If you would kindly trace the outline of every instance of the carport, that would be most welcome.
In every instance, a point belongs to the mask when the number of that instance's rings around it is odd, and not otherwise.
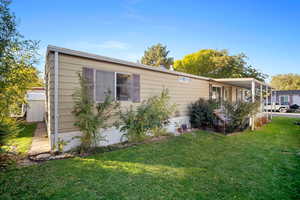
[[[227,78],[223,79],[214,79],[214,80],[228,84],[239,87],[248,89],[251,93],[251,101],[254,102],[260,102],[260,111],[259,115],[266,114],[267,118],[271,121],[273,113],[272,111],[272,107],[270,113],[268,110],[264,113],[264,104],[266,104],[271,103],[271,107],[273,106],[272,97],[272,87],[268,84],[260,81],[253,78]],[[251,128],[253,130],[255,129],[255,125],[254,121],[257,116],[252,116],[250,120]],[[271,99],[271,102],[269,102],[269,99]]]

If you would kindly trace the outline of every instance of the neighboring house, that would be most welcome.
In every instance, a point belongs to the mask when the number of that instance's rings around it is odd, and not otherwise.
[[[300,90],[274,90],[272,94],[272,102],[274,102],[278,103],[282,105],[291,105],[296,104],[300,106]]]
[[[177,104],[177,112],[170,120],[170,124],[166,127],[169,132],[176,132],[176,125],[181,124],[185,124],[189,127],[188,106],[192,103],[200,98],[209,99],[217,99],[221,101],[225,100],[234,102],[236,101],[249,99],[250,90],[254,93],[256,88],[270,89],[267,85],[252,78],[224,79],[213,79],[174,71],[121,60],[97,55],[53,46],[48,46],[47,51],[45,69],[46,91],[46,118],[48,134],[52,150],[56,147],[58,142],[62,140],[68,143],[63,147],[67,150],[79,144],[79,140],[73,137],[81,134],[77,127],[74,126],[75,118],[72,113],[74,102],[72,96],[76,89],[80,87],[77,73],[82,73],[85,78],[89,80],[92,91],[91,95],[97,103],[104,100],[105,95],[105,91],[110,90],[115,99],[120,101],[122,107],[134,106],[152,96],[160,93],[163,88],[169,88],[170,101]],[[103,133],[107,141],[101,141],[98,145],[106,145],[119,143],[122,133],[117,129],[113,127],[104,131]]]

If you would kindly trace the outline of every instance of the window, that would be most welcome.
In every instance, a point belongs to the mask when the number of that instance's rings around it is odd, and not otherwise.
[[[116,73],[116,99],[120,101],[129,101],[131,99],[131,95],[130,94],[131,88],[132,76],[130,74],[120,73]]]
[[[138,74],[119,73],[110,71],[98,70],[90,68],[83,68],[83,77],[86,81],[88,92],[91,98],[95,100],[95,102],[103,102],[108,94],[118,101],[125,101],[140,102],[140,75]]]
[[[212,89],[212,99],[215,100],[219,101],[220,103],[221,99],[221,87],[217,87],[213,86]]]
[[[289,105],[289,96],[287,95],[283,95],[281,96],[280,97],[280,101],[281,105]]]
[[[103,102],[108,94],[114,98],[115,96],[115,73],[113,72],[97,70],[95,70],[95,82],[95,92],[94,90],[95,95],[96,99],[95,97],[96,102]]]

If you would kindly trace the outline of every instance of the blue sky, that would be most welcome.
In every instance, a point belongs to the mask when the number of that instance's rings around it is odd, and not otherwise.
[[[262,71],[270,75],[281,73],[299,73],[300,53],[300,1],[296,0],[242,0],[238,1],[228,0],[185,1],[133,0],[80,0],[14,0],[11,6],[12,11],[17,15],[19,26],[19,31],[28,39],[40,40],[40,52],[44,57],[46,46],[50,44],[83,51],[133,61],[139,60],[147,47],[159,42],[167,45],[171,55],[176,59],[180,59],[185,55],[204,48],[227,49],[233,54],[244,52],[249,58],[249,62]],[[43,57],[38,68],[43,72]]]

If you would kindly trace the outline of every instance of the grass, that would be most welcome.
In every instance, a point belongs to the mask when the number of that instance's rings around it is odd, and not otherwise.
[[[3,148],[13,151],[21,155],[26,155],[30,148],[32,142],[32,138],[37,125],[36,123],[20,123],[20,127],[21,131],[17,133],[13,134],[9,134],[8,136],[4,138],[4,144],[5,144]]]
[[[300,150],[300,127],[293,124],[296,119],[275,117],[273,122],[254,132],[248,132],[238,135],[226,136],[199,131],[156,143],[142,145],[121,150],[87,157],[64,160],[51,161],[40,165],[27,167],[13,170],[0,174],[0,199],[110,199],[206,199],[210,200],[223,199],[233,200],[231,199],[254,200],[271,199],[275,200],[300,199],[300,158],[298,154]]]

